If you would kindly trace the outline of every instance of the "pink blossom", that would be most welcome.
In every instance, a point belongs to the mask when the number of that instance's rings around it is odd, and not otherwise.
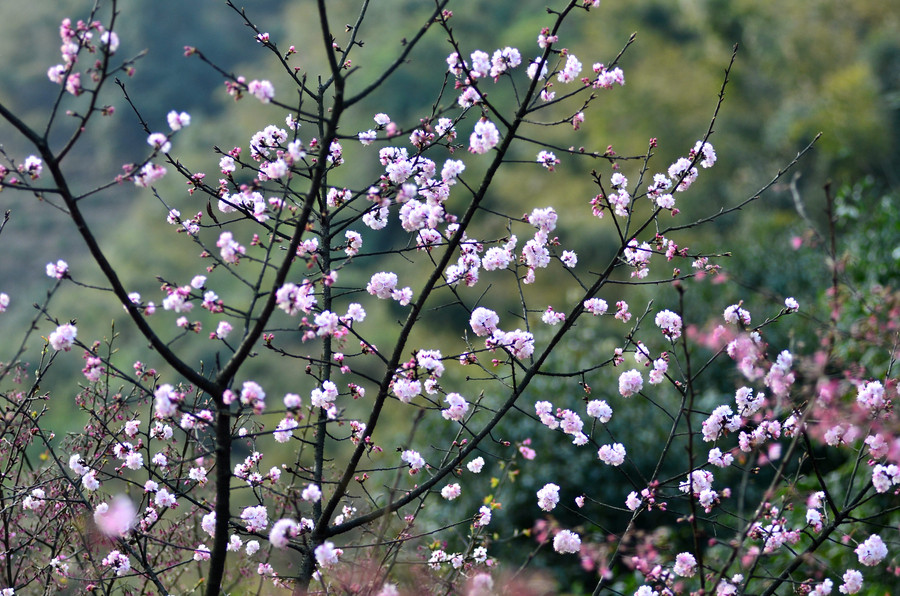
[[[282,159],[278,159],[273,161],[267,162],[260,166],[259,170],[261,175],[260,180],[275,180],[283,178],[289,174],[289,165]]]
[[[401,460],[407,463],[410,467],[412,472],[417,471],[425,466],[425,461],[418,452],[411,450],[406,450],[401,455]]]
[[[41,159],[33,155],[29,155],[24,161],[20,169],[24,173],[26,173],[34,180],[39,178],[43,169],[43,163]]]
[[[191,288],[187,286],[168,289],[168,294],[163,301],[163,306],[165,310],[170,310],[179,313],[188,312],[193,309],[193,304],[189,301],[191,292]]]
[[[545,324],[552,325],[557,325],[565,320],[565,313],[559,312],[553,310],[552,306],[548,306],[546,310],[542,316],[542,320]]]
[[[631,491],[626,499],[626,506],[629,510],[634,511],[642,504],[642,500],[636,491]]]
[[[81,456],[77,453],[73,453],[70,457],[68,463],[69,468],[76,474],[81,475],[85,474],[90,470],[83,463]]]
[[[270,563],[259,563],[257,570],[257,574],[261,576],[274,576],[275,574],[274,569]]]
[[[500,269],[504,269],[509,265],[513,258],[512,252],[504,247],[491,247],[486,252],[482,260],[482,265],[486,271],[492,271]]]
[[[732,324],[736,324],[740,323],[745,326],[749,326],[751,322],[751,317],[749,312],[742,308],[740,304],[734,304],[725,309],[723,315],[726,322]]]
[[[127,555],[121,553],[117,550],[113,550],[102,560],[102,564],[111,567],[115,570],[117,576],[123,576],[128,574],[131,568],[131,565]]]
[[[391,298],[397,301],[400,305],[405,306],[409,304],[412,298],[412,291],[410,287],[405,287],[400,290],[396,290],[396,289],[391,292]]]
[[[534,268],[543,268],[550,264],[550,252],[545,245],[546,230],[543,234],[540,231],[535,237],[528,241],[522,249],[522,260],[531,268],[530,277],[525,278],[525,283],[534,283]]]
[[[448,420],[458,421],[462,421],[468,411],[469,405],[463,396],[457,393],[451,393],[446,396],[445,401],[448,403],[449,407],[441,412],[443,417]]]
[[[275,440],[280,443],[284,443],[290,440],[293,435],[292,431],[299,426],[298,422],[293,418],[289,417],[284,417],[278,424],[273,434]]]
[[[211,550],[206,545],[201,543],[196,548],[194,551],[193,560],[198,562],[210,560],[211,556]]]
[[[593,64],[593,71],[599,75],[593,85],[596,88],[602,88],[609,89],[615,84],[622,86],[625,84],[623,71],[618,67],[616,67],[611,70],[606,70],[602,64]]]
[[[676,574],[682,577],[691,577],[697,572],[697,563],[695,557],[690,553],[684,552],[677,555],[675,564],[673,570]]]
[[[485,463],[483,457],[478,457],[470,461],[467,465],[467,469],[471,472],[477,474],[481,472]]]
[[[119,46],[120,41],[118,35],[113,31],[104,31],[101,35],[100,40],[101,44],[106,50],[109,55],[115,54]]]
[[[65,88],[68,93],[76,97],[80,95],[83,91],[80,78],[81,74],[80,72],[75,72],[66,76],[66,81]]]
[[[168,153],[171,148],[171,144],[165,134],[159,133],[151,133],[147,139],[147,143],[155,150],[164,153]]]
[[[94,520],[99,530],[105,535],[111,537],[121,537],[127,535],[135,523],[137,511],[131,500],[123,495],[118,495],[113,499],[111,504],[101,502],[94,510]]]
[[[656,197],[656,203],[660,208],[670,210],[674,208],[675,204],[675,200],[672,194],[667,193],[665,194],[661,194]]]
[[[23,499],[22,505],[25,510],[37,510],[44,506],[46,502],[45,500],[46,492],[41,488],[36,488],[31,491],[31,493]]]
[[[141,420],[130,420],[125,423],[125,436],[129,437],[133,437],[137,434],[141,427]]]
[[[628,322],[632,316],[628,309],[629,309],[629,305],[624,301],[618,301],[616,304],[617,310],[615,318],[624,322]]]
[[[62,64],[59,64],[52,66],[48,69],[47,74],[50,81],[57,84],[62,84],[65,79],[66,66]]]
[[[276,303],[278,308],[290,315],[295,315],[300,312],[309,313],[316,304],[316,299],[313,285],[305,281],[300,286],[292,283],[288,283],[281,287],[276,293]]]
[[[608,305],[606,301],[599,298],[592,298],[585,301],[583,305],[586,311],[595,316],[602,315],[606,313],[608,309]]]
[[[318,485],[314,484],[308,484],[301,493],[301,498],[305,501],[313,503],[319,501],[322,496],[322,492]]]
[[[842,577],[843,583],[839,588],[840,592],[844,594],[855,594],[860,591],[863,583],[863,578],[861,573],[857,570],[850,569],[845,572]]]
[[[602,445],[598,451],[598,458],[605,463],[612,466],[618,466],[624,463],[626,452],[624,446],[620,443]]]
[[[233,173],[236,169],[235,160],[230,156],[225,155],[221,158],[219,162],[219,166],[220,170],[223,174],[229,174]],[[220,210],[221,208],[221,202],[220,204]]]
[[[516,48],[510,47],[496,50],[492,55],[491,62],[490,76],[496,79],[498,77],[509,69],[514,68],[520,65],[522,60],[520,52]]]
[[[201,528],[211,537],[213,537],[215,533],[216,515],[215,511],[212,511],[202,517],[201,522]]]
[[[49,278],[62,279],[68,276],[68,264],[63,260],[59,260],[55,263],[48,263],[46,266],[46,273]]]
[[[537,492],[538,502],[538,506],[543,510],[548,512],[553,510],[559,502],[559,486],[553,483],[549,483]]]
[[[629,397],[642,391],[643,381],[640,371],[633,369],[621,374],[619,378],[619,392],[624,397]]]
[[[514,331],[506,333],[499,330],[495,330],[490,340],[494,345],[504,347],[510,351],[515,358],[522,359],[530,357],[534,351],[534,339],[531,333],[517,329]]]
[[[405,403],[409,403],[414,397],[420,394],[422,390],[421,383],[417,380],[404,377],[395,377],[391,384],[392,390],[399,400]]]
[[[155,410],[157,418],[169,418],[177,412],[178,404],[181,399],[181,395],[175,392],[173,387],[168,384],[163,384],[158,387],[154,393],[155,401]]]
[[[267,80],[252,80],[247,86],[248,92],[253,95],[263,103],[268,103],[273,99],[275,94],[273,85]]]
[[[334,543],[327,541],[316,547],[314,552],[318,565],[322,567],[329,567],[337,564],[340,557],[343,553],[342,549],[335,548]]]
[[[472,153],[481,154],[486,153],[500,142],[500,135],[495,125],[490,120],[482,119],[475,124],[474,131],[471,136],[469,149]]]
[[[664,358],[660,358],[653,361],[653,370],[650,371],[648,375],[648,382],[653,385],[662,383],[665,379],[665,376],[668,369],[668,362]]]
[[[243,542],[239,536],[235,534],[232,534],[229,539],[229,542],[226,550],[230,552],[235,552],[240,551],[241,547],[243,546]]]
[[[557,78],[560,83],[569,83],[576,80],[582,69],[582,63],[572,54],[568,54],[565,66],[563,70],[559,72]]]
[[[175,508],[177,505],[177,498],[165,488],[162,488],[157,491],[154,501],[155,505],[160,508]]]
[[[715,441],[725,429],[732,432],[736,431],[740,428],[741,422],[740,418],[734,416],[730,407],[726,405],[721,405],[716,408],[705,421],[702,422],[702,427],[703,441],[708,442]]]
[[[876,458],[881,458],[888,454],[891,445],[885,440],[884,436],[879,433],[879,434],[867,436],[864,442],[868,446],[871,457]]]
[[[561,554],[570,553],[578,553],[581,549],[581,540],[579,535],[569,530],[561,530],[554,538],[553,543],[553,547],[555,551]]]
[[[668,310],[658,312],[655,318],[655,324],[662,330],[663,334],[671,340],[674,340],[680,337],[682,332],[682,318],[677,314]]]
[[[884,395],[884,386],[878,381],[872,381],[865,384],[860,384],[858,388],[857,403],[861,406],[873,412],[882,408],[886,402]]]
[[[578,112],[573,116],[571,121],[573,126],[573,130],[579,130],[585,119],[584,112]]]
[[[681,192],[687,189],[696,179],[698,175],[697,169],[691,167],[691,160],[686,158],[682,157],[669,167],[668,172],[669,177],[673,180],[681,180],[675,191]]]
[[[555,170],[555,166],[559,164],[560,160],[556,156],[554,153],[547,151],[540,151],[537,155],[536,161],[541,165],[548,170],[552,172]]]
[[[713,507],[718,501],[719,496],[717,492],[711,489],[707,489],[698,494],[698,501],[703,506],[706,513],[710,513]]]
[[[77,328],[69,323],[58,326],[54,332],[49,335],[48,340],[52,348],[58,351],[69,351],[74,343],[77,333]]]
[[[397,284],[397,275],[391,272],[381,272],[373,275],[368,283],[367,288],[368,293],[382,299],[389,299]]]
[[[855,551],[858,556],[859,562],[866,566],[874,566],[880,563],[888,554],[887,548],[880,536],[876,534],[872,534],[864,542],[860,544]]]
[[[358,138],[361,144],[365,146],[371,145],[377,137],[376,130],[369,130],[358,133]]]
[[[135,185],[144,188],[151,186],[155,182],[165,176],[167,172],[166,168],[160,165],[150,163],[146,163],[141,169],[133,178]]]
[[[441,489],[441,496],[448,501],[453,500],[460,496],[461,492],[461,488],[458,483],[454,483],[446,486]]]
[[[331,312],[326,310],[316,315],[315,320],[315,324],[317,328],[317,334],[319,337],[336,335],[339,329],[340,320],[337,314]]]
[[[888,491],[892,485],[900,483],[900,468],[895,464],[885,465],[879,464],[873,467],[872,481],[875,488],[878,493],[883,493]]]
[[[259,384],[253,381],[247,381],[243,383],[240,395],[240,402],[244,405],[252,407],[257,411],[262,411],[265,405],[265,392]]]
[[[173,110],[167,114],[167,121],[172,131],[177,131],[190,125],[191,119],[190,115],[188,113],[184,112],[179,113]]]
[[[702,154],[703,158],[699,164],[704,168],[709,168],[713,166],[717,160],[717,156],[713,147],[710,143],[698,140],[689,155],[693,159],[698,154]]]
[[[220,321],[214,334],[215,338],[220,339],[226,339],[233,329],[232,325],[227,321]]]
[[[734,457],[729,453],[723,454],[719,448],[712,448],[708,454],[708,462],[713,465],[723,468],[730,466],[734,462]]]
[[[292,519],[286,518],[277,521],[272,527],[269,539],[272,545],[276,548],[286,548],[289,542],[290,538],[295,538],[301,533],[301,526]]]
[[[588,415],[598,419],[602,423],[607,423],[611,418],[613,413],[612,409],[605,400],[590,400],[587,405],[587,411]]]
[[[216,245],[221,249],[220,253],[223,260],[227,263],[236,264],[239,260],[240,256],[246,253],[246,248],[235,241],[231,232],[227,231],[222,231]]]
[[[267,508],[263,505],[253,506],[244,508],[241,514],[241,518],[244,522],[248,531],[255,532],[264,530],[268,525],[268,517]]]
[[[535,227],[542,231],[550,232],[556,229],[558,218],[557,212],[551,207],[547,207],[545,208],[535,208],[528,217],[528,222]]]
[[[480,506],[478,514],[475,515],[474,525],[478,527],[482,527],[486,526],[490,523],[492,516],[492,512],[489,506]]]

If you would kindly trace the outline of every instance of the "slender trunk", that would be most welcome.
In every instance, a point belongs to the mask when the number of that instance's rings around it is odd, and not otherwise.
[[[210,562],[209,574],[207,581],[206,596],[219,596],[221,592],[221,585],[223,580],[227,555],[228,533],[228,527],[230,519],[230,504],[231,452],[232,445],[230,412],[228,406],[224,404],[220,395],[216,400],[219,408],[216,423],[216,496],[215,509],[216,517],[214,542]]]

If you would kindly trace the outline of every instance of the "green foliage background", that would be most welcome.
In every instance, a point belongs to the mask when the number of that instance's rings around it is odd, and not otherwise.
[[[831,179],[838,195],[839,255],[846,263],[846,280],[862,296],[876,287],[892,293],[900,267],[900,211],[897,207],[900,124],[900,3],[896,0],[819,0],[787,3],[774,0],[648,0],[639,2],[604,2],[598,13],[570,21],[560,40],[586,64],[611,61],[634,31],[637,40],[621,60],[627,85],[603,97],[583,125],[583,146],[601,150],[610,144],[619,154],[641,154],[652,136],[658,139],[657,168],[684,154],[705,131],[734,44],[741,46],[713,141],[720,159],[682,210],[684,220],[734,205],[751,196],[819,132],[823,133],[813,153],[801,162],[794,194],[784,182],[751,207],[679,240],[680,244],[734,255],[721,263],[732,284],[690,284],[685,319],[701,327],[713,310],[741,300],[760,312],[776,309],[789,294],[809,306],[805,327],[771,330],[773,345],[813,346],[820,323],[828,318],[828,271],[823,242],[808,230],[827,231],[822,184]],[[148,51],[125,85],[153,129],[164,130],[168,110],[189,111],[194,123],[176,140],[175,151],[192,169],[216,177],[218,159],[211,147],[246,146],[251,134],[286,115],[252,102],[233,103],[213,69],[182,55],[184,45],[196,46],[227,71],[253,78],[272,78],[280,95],[290,92],[278,84],[278,67],[237,15],[218,2],[124,2],[118,28],[123,56]],[[0,289],[13,297],[13,306],[0,319],[0,360],[10,356],[23,326],[51,284],[43,273],[44,263],[64,257],[80,282],[100,281],[65,217],[50,206],[19,195],[3,194],[0,207],[11,210],[11,222],[1,235]],[[181,285],[198,273],[197,246],[164,222],[167,210],[147,192],[125,184],[91,198],[89,216],[130,288],[161,301],[156,275]],[[57,28],[61,17],[86,18],[84,3],[68,0],[50,3],[11,1],[13,15],[0,19],[0,98],[34,125],[45,117],[58,89],[46,79],[46,69],[59,61]],[[560,235],[584,263],[604,263],[615,243],[590,233],[587,203],[593,194],[587,172],[604,164],[568,157],[553,175],[526,165],[512,165],[495,180],[495,199],[511,214],[553,204],[560,213]],[[542,2],[472,0],[455,7],[454,25],[466,52],[515,45],[528,57],[537,53],[535,38],[545,21]],[[371,126],[370,116],[385,111],[400,123],[414,124],[434,99],[449,50],[444,38],[432,36],[378,95],[345,123],[348,136]],[[86,189],[121,172],[122,164],[144,158],[146,137],[116,88],[108,88],[105,100],[118,111],[90,133],[89,141],[67,164],[77,186]],[[379,74],[419,25],[429,6],[415,0],[375,1],[363,30],[349,85],[363,87]],[[247,5],[247,14],[281,46],[296,45],[299,64],[314,73],[322,61],[311,2],[260,0]],[[123,363],[134,360],[144,351],[117,304],[96,291],[86,303],[83,290],[67,286],[52,301],[51,312],[63,319],[78,313],[80,337],[87,341],[107,335],[114,320]],[[558,356],[588,363],[613,350],[617,331],[598,326],[583,328]],[[63,404],[50,414],[62,430],[79,428],[65,400],[76,393],[81,360],[67,357],[46,382],[73,387],[52,396]],[[556,446],[536,440],[542,457],[504,505],[509,511],[524,508],[555,463]],[[160,187],[165,202],[188,214],[205,210],[205,203],[190,200],[183,182],[171,174]],[[271,392],[309,390],[303,371],[258,370],[270,380]],[[531,389],[528,401],[569,394],[572,408],[580,398],[578,385],[548,380]],[[462,346],[458,328],[437,317],[423,333]],[[0,142],[9,156],[27,155],[8,127],[0,126]],[[335,21],[355,19],[355,1],[328,2]],[[676,296],[651,287],[642,297],[661,308],[674,307]],[[350,171],[356,184],[379,174],[371,158]],[[862,303],[846,322],[848,329],[877,310],[877,304]],[[591,383],[599,397],[615,390],[614,378],[604,373]],[[540,434],[536,427],[503,428],[512,442]],[[663,429],[641,427],[639,415],[621,428],[639,428],[649,445]],[[369,315],[388,330],[397,316],[387,308]],[[878,354],[848,345],[846,355],[877,363]],[[732,385],[725,373],[710,390],[710,402]],[[510,516],[497,531],[509,533],[527,521]],[[345,144],[349,163],[359,151],[352,142]],[[28,356],[35,359],[42,345],[33,339]],[[804,204],[809,220],[797,216],[797,198]],[[612,486],[616,478],[596,478],[598,486]],[[531,162],[537,149],[515,156]],[[798,251],[790,245],[794,236],[805,241]],[[196,361],[212,357],[198,348]],[[41,334],[54,327],[41,321]]]

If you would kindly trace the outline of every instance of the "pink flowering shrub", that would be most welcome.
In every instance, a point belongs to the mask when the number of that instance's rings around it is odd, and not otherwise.
[[[603,147],[580,147],[579,133],[624,84],[623,55],[578,57],[566,47],[565,22],[597,17],[595,0],[570,0],[545,13],[531,47],[476,48],[458,34],[449,1],[439,0],[381,73],[356,69],[366,35],[364,10],[345,28],[318,2],[323,73],[313,71],[304,49],[269,34],[240,10],[252,42],[270,52],[276,74],[232,75],[199,48],[185,47],[185,59],[203,60],[224,77],[225,92],[249,111],[256,130],[240,130],[246,145],[209,153],[210,170],[178,156],[180,135],[203,122],[175,109],[152,124],[129,95],[126,102],[142,124],[144,159],[87,192],[70,183],[67,160],[97,119],[115,113],[98,103],[114,79],[135,69],[114,26],[129,13],[114,0],[86,20],[60,24],[61,61],[46,72],[60,106],[86,100],[68,112],[75,131],[62,148],[56,146],[57,113],[35,128],[0,103],[0,115],[34,150],[24,156],[1,154],[0,189],[57,200],[129,322],[141,360],[128,363],[115,335],[76,325],[78,312],[58,312],[50,299],[62,283],[91,296],[99,287],[63,259],[42,266],[53,287],[18,351],[1,369],[4,516],[0,517],[2,594],[60,590],[144,593],[296,591],[358,594],[485,593],[519,587],[508,566],[552,556],[551,566],[575,565],[591,575],[592,591],[646,595],[817,592],[859,593],[872,572],[894,565],[897,538],[890,502],[900,484],[893,367],[850,367],[835,354],[837,317],[815,354],[769,340],[769,331],[796,320],[807,306],[791,295],[770,311],[756,312],[740,299],[704,307],[702,320],[687,305],[693,287],[720,274],[717,253],[692,244],[694,229],[729,213],[711,208],[701,220],[679,219],[717,159],[712,136],[732,66],[728,67],[707,128],[688,140],[675,163],[657,163],[655,138],[629,156]],[[186,279],[149,278],[154,293],[142,295],[124,282],[83,211],[83,201],[118,184],[132,185],[139,200],[160,200],[159,218],[193,255]],[[402,119],[364,108],[421,47],[425,36],[445,39],[446,60],[435,63],[434,101]],[[500,170],[551,177],[575,170],[593,185],[577,211],[540,203],[507,213],[492,187]],[[605,261],[579,257],[563,223],[586,220],[617,246]],[[45,414],[71,397],[88,422],[77,432],[57,437]],[[80,387],[52,387],[48,375],[54,363],[83,359]],[[823,457],[831,451],[855,463],[849,476]],[[23,363],[26,343],[43,347],[36,367]],[[162,185],[183,177],[189,192],[178,195]],[[10,287],[0,298],[0,312],[17,299]],[[571,142],[542,136],[550,126]],[[796,159],[761,190],[774,185]]]

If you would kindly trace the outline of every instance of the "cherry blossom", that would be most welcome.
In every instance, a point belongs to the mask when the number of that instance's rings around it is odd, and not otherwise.
[[[487,153],[491,149],[495,147],[500,141],[500,135],[495,125],[490,120],[481,120],[475,124],[474,131],[470,138],[469,149],[472,153],[481,154]]]
[[[888,554],[887,548],[880,536],[874,533],[867,539],[859,545],[855,551],[861,564],[867,566],[874,566],[879,564]]]
[[[856,594],[861,590],[863,582],[862,574],[857,570],[849,569],[842,576],[843,583],[839,587],[839,591],[844,594]]]
[[[691,553],[683,552],[676,556],[676,562],[673,568],[674,574],[684,577],[691,577],[697,572],[697,563],[695,558]]]
[[[329,541],[327,541],[315,548],[314,554],[317,562],[321,567],[329,567],[337,564],[340,556],[343,554],[343,550],[335,547],[333,543]]]
[[[543,510],[548,512],[553,510],[559,502],[559,486],[553,483],[549,483],[537,492],[538,500],[538,506]]]
[[[619,377],[619,393],[624,397],[629,397],[641,391],[643,383],[642,377],[640,371],[633,369],[622,373]]]
[[[247,89],[249,93],[253,95],[263,103],[269,103],[274,97],[275,92],[272,84],[267,80],[254,80],[247,84]]]
[[[581,549],[581,540],[578,534],[569,530],[562,530],[554,536],[553,547],[555,551],[561,554],[572,553],[578,553]]]

